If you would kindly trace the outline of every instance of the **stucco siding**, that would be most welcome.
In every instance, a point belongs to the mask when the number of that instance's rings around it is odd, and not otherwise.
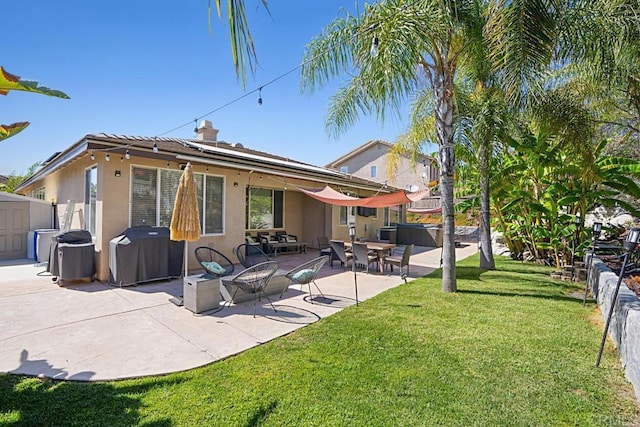
[[[388,157],[391,147],[385,143],[376,143],[364,150],[356,153],[344,161],[332,163],[332,166],[339,170],[346,165],[349,174],[361,178],[387,184],[398,188],[405,189],[410,186],[415,185],[422,189],[426,188],[428,183],[437,178],[437,168],[432,163],[431,159],[425,156],[423,160],[427,164],[421,163],[412,166],[410,159],[406,157],[400,158],[395,174],[388,174]],[[376,165],[376,177],[371,177],[371,167]],[[426,173],[426,177],[423,177],[423,173]]]

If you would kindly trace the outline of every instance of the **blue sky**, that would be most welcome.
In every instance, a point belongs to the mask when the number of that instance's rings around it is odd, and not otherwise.
[[[21,134],[0,142],[0,174],[23,173],[32,165],[67,147],[87,134],[103,132],[128,135],[157,136],[229,102],[294,68],[301,62],[304,46],[345,8],[353,10],[355,2],[351,0],[297,1],[269,1],[271,18],[256,0],[245,0],[258,55],[259,69],[254,78],[249,77],[246,89],[242,89],[234,74],[226,28],[213,11],[213,33],[209,32],[207,20],[207,0],[114,0],[99,2],[72,0],[23,0],[3,3],[3,22],[0,28],[0,39],[4,41],[1,64],[9,72],[67,93],[72,99],[66,100],[15,91],[0,99],[0,124],[29,120],[32,124]],[[402,120],[391,119],[382,126],[372,118],[365,118],[337,140],[326,135],[324,123],[329,98],[337,85],[313,94],[301,94],[297,71],[262,89],[263,106],[257,107],[257,94],[251,95],[207,117],[220,130],[219,139],[318,165],[324,165],[368,140],[377,138],[393,141],[406,125]],[[165,136],[191,138],[193,134],[194,122]]]

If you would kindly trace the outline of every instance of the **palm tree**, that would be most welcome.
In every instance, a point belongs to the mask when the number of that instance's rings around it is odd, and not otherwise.
[[[454,150],[454,81],[459,63],[468,55],[473,54],[475,45],[482,42],[483,14],[483,2],[476,0],[449,1],[425,0],[418,1],[388,0],[372,5],[366,5],[363,14],[359,17],[348,15],[329,24],[307,47],[301,72],[303,89],[312,91],[323,86],[332,79],[346,73],[352,78],[333,96],[326,123],[328,131],[335,135],[344,131],[357,120],[360,114],[374,114],[383,122],[389,110],[398,114],[403,103],[418,90],[426,90],[433,94],[441,194],[443,223],[443,262],[442,291],[456,292],[454,203],[453,198],[455,161]]]
[[[0,65],[0,95],[7,95],[9,91],[15,90],[41,94],[66,99],[70,98],[64,93],[60,91],[51,89],[45,86],[41,86],[38,82],[23,80],[19,77],[8,72]],[[26,122],[19,122],[8,125],[0,125],[0,141],[15,135],[25,129],[31,123],[24,121]]]
[[[231,47],[231,51],[235,72],[237,77],[244,89],[246,83],[246,72],[248,67],[252,74],[255,73],[257,62],[257,56],[245,12],[245,4],[244,0],[227,0],[226,16],[229,29],[229,35]],[[221,0],[215,0],[216,11],[219,17],[223,16]],[[265,9],[269,11],[266,0],[260,0]],[[209,18],[211,15],[211,0],[209,0]],[[211,27],[210,21],[208,26]]]

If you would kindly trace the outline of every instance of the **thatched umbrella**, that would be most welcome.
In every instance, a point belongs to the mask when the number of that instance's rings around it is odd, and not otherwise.
[[[188,270],[188,241],[196,241],[200,239],[201,233],[197,195],[197,188],[192,169],[191,163],[187,163],[183,173],[180,178],[175,200],[170,228],[170,240],[185,240],[184,261],[185,278],[187,276]]]

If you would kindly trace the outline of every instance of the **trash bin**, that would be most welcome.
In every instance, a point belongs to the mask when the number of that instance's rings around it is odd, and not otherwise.
[[[35,261],[40,263],[45,262],[49,260],[50,253],[50,249],[53,242],[53,237],[61,230],[53,229],[38,229],[33,231],[34,245],[34,257]]]

